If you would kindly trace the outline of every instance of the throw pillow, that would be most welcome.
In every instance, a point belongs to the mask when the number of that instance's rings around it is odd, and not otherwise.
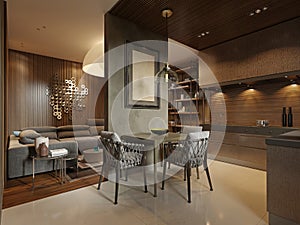
[[[41,136],[40,134],[33,130],[23,130],[20,134],[20,138],[26,137],[27,138],[34,139]]]
[[[13,134],[17,137],[19,137],[21,132],[22,131],[13,131]]]
[[[34,144],[35,140],[36,139],[33,139],[25,137],[20,137],[20,143],[25,144]]]

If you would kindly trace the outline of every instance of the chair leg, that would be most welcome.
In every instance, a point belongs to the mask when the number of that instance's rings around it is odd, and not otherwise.
[[[211,180],[208,168],[207,166],[205,169],[208,180],[210,187],[210,191],[213,191],[212,183]]]
[[[125,172],[125,181],[128,181],[128,169],[126,167]]]
[[[103,175],[104,170],[104,166],[102,165],[101,173],[99,179],[97,190],[100,190],[101,183],[104,176]]]
[[[117,204],[118,202],[118,198],[119,184],[120,173],[120,169],[118,165],[116,168],[116,177],[115,192],[115,200],[114,204]]]
[[[161,189],[164,190],[165,179],[166,175],[166,170],[167,162],[165,159],[163,166],[163,172],[162,185]]]
[[[187,181],[188,197],[188,203],[191,203],[191,179],[190,181],[191,175],[191,170],[189,162],[188,162],[186,166],[186,171]]]
[[[196,169],[197,179],[199,179],[199,167],[197,165]]]
[[[144,181],[144,192],[147,193],[148,192],[147,187],[147,182],[146,173],[146,169],[147,168],[143,167]]]
[[[187,171],[186,167],[184,167],[184,181],[186,181],[186,177],[187,173],[186,175]]]

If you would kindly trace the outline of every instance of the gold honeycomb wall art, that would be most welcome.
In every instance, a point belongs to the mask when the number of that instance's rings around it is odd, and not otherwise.
[[[49,103],[52,108],[52,112],[53,116],[60,120],[61,120],[64,114],[68,115],[69,120],[72,120],[72,110],[83,110],[86,106],[85,99],[88,94],[88,88],[83,84],[77,87],[77,81],[75,77],[71,77],[71,79],[62,80],[58,78],[60,77],[56,74],[53,78],[52,82],[50,86],[46,88],[46,94],[49,98]]]

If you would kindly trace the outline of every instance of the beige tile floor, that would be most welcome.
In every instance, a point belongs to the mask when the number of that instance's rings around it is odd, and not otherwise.
[[[150,193],[143,193],[142,187],[134,187],[120,186],[119,205],[112,204],[112,200],[114,195],[114,185],[111,181],[103,183],[102,190],[98,192],[95,185],[40,200],[3,210],[2,219],[2,225],[53,225],[65,225],[69,224],[76,225],[92,225],[96,224],[115,225],[193,225],[267,225],[266,198],[266,173],[262,171],[247,168],[215,161],[210,164],[210,170],[214,188],[213,192],[209,191],[205,173],[201,173],[201,178],[197,180],[194,173],[192,179],[192,203],[188,204],[186,200],[186,184],[183,180],[183,174],[181,171],[173,177],[167,180],[165,190],[158,190],[158,197],[154,198],[151,194],[154,190],[150,185],[149,189]]]

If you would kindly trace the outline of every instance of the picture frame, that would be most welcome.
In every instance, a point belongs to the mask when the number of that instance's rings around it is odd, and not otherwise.
[[[155,76],[159,69],[160,64],[159,61],[159,51],[141,45],[134,42],[126,41],[125,48],[125,78],[124,89],[125,91],[124,96],[125,104],[125,108],[152,109],[160,109],[159,89],[159,85],[155,81]]]

